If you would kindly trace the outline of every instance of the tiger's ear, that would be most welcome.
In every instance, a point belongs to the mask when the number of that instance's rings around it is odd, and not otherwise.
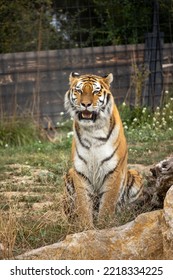
[[[110,86],[111,82],[112,84],[113,78],[113,74],[111,73],[107,75],[103,78],[105,78],[105,82]]]
[[[80,74],[76,72],[71,72],[69,78],[69,83],[71,84],[75,78],[81,77],[80,76]]]

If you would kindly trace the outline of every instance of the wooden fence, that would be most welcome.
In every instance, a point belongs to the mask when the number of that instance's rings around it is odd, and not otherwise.
[[[68,88],[68,78],[71,71],[75,71],[81,73],[91,73],[99,75],[103,75],[112,72],[114,76],[114,80],[112,86],[112,91],[116,102],[119,103],[126,101],[133,104],[135,99],[135,82],[134,78],[136,69],[140,70],[144,63],[144,44],[138,45],[114,46],[77,49],[70,49],[50,51],[4,54],[0,54],[0,111],[1,121],[4,117],[13,116],[23,116],[31,113],[42,122],[45,127],[50,119],[55,127],[57,122],[64,111],[64,95]],[[173,84],[173,44],[164,44],[163,49],[163,57],[162,62],[164,82],[163,85],[163,90],[170,90]],[[146,85],[143,82],[143,87]]]

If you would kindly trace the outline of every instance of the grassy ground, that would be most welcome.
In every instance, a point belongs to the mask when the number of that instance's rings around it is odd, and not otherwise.
[[[0,242],[5,248],[3,253],[5,258],[10,258],[14,255],[19,254],[27,250],[55,242],[62,239],[70,230],[66,218],[63,213],[62,204],[63,182],[63,175],[69,166],[70,151],[71,139],[67,139],[56,144],[36,142],[31,145],[27,145],[19,147],[7,147],[0,150],[1,155],[0,174]],[[14,238],[14,245],[12,241]]]
[[[0,164],[0,241],[2,249],[0,252],[2,258],[11,258],[28,250],[63,240],[67,234],[74,232],[75,230],[68,222],[63,212],[62,204],[63,200],[63,174],[69,169],[70,165],[71,137],[67,137],[71,125],[68,124],[65,129],[58,134],[57,140],[53,143],[49,141],[41,141],[35,137],[38,140],[15,145],[3,141],[0,150],[1,159]],[[129,148],[129,164],[135,164],[152,165],[170,155],[173,151],[173,124],[171,121],[167,127],[162,127],[154,130],[152,124],[147,128],[148,123],[137,124],[134,117],[131,126],[124,122],[125,131]],[[121,223],[127,222],[128,217],[122,219]]]

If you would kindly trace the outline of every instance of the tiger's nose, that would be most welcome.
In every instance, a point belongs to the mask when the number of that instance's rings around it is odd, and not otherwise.
[[[91,106],[92,103],[81,103],[81,105],[87,108],[87,107]]]

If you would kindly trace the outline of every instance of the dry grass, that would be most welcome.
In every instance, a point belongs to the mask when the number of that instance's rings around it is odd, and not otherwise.
[[[13,258],[13,253],[17,235],[19,227],[16,215],[16,209],[14,209],[10,208],[9,211],[4,214],[4,211],[1,210],[0,213],[0,231],[1,249],[1,254],[3,259],[9,259]]]

